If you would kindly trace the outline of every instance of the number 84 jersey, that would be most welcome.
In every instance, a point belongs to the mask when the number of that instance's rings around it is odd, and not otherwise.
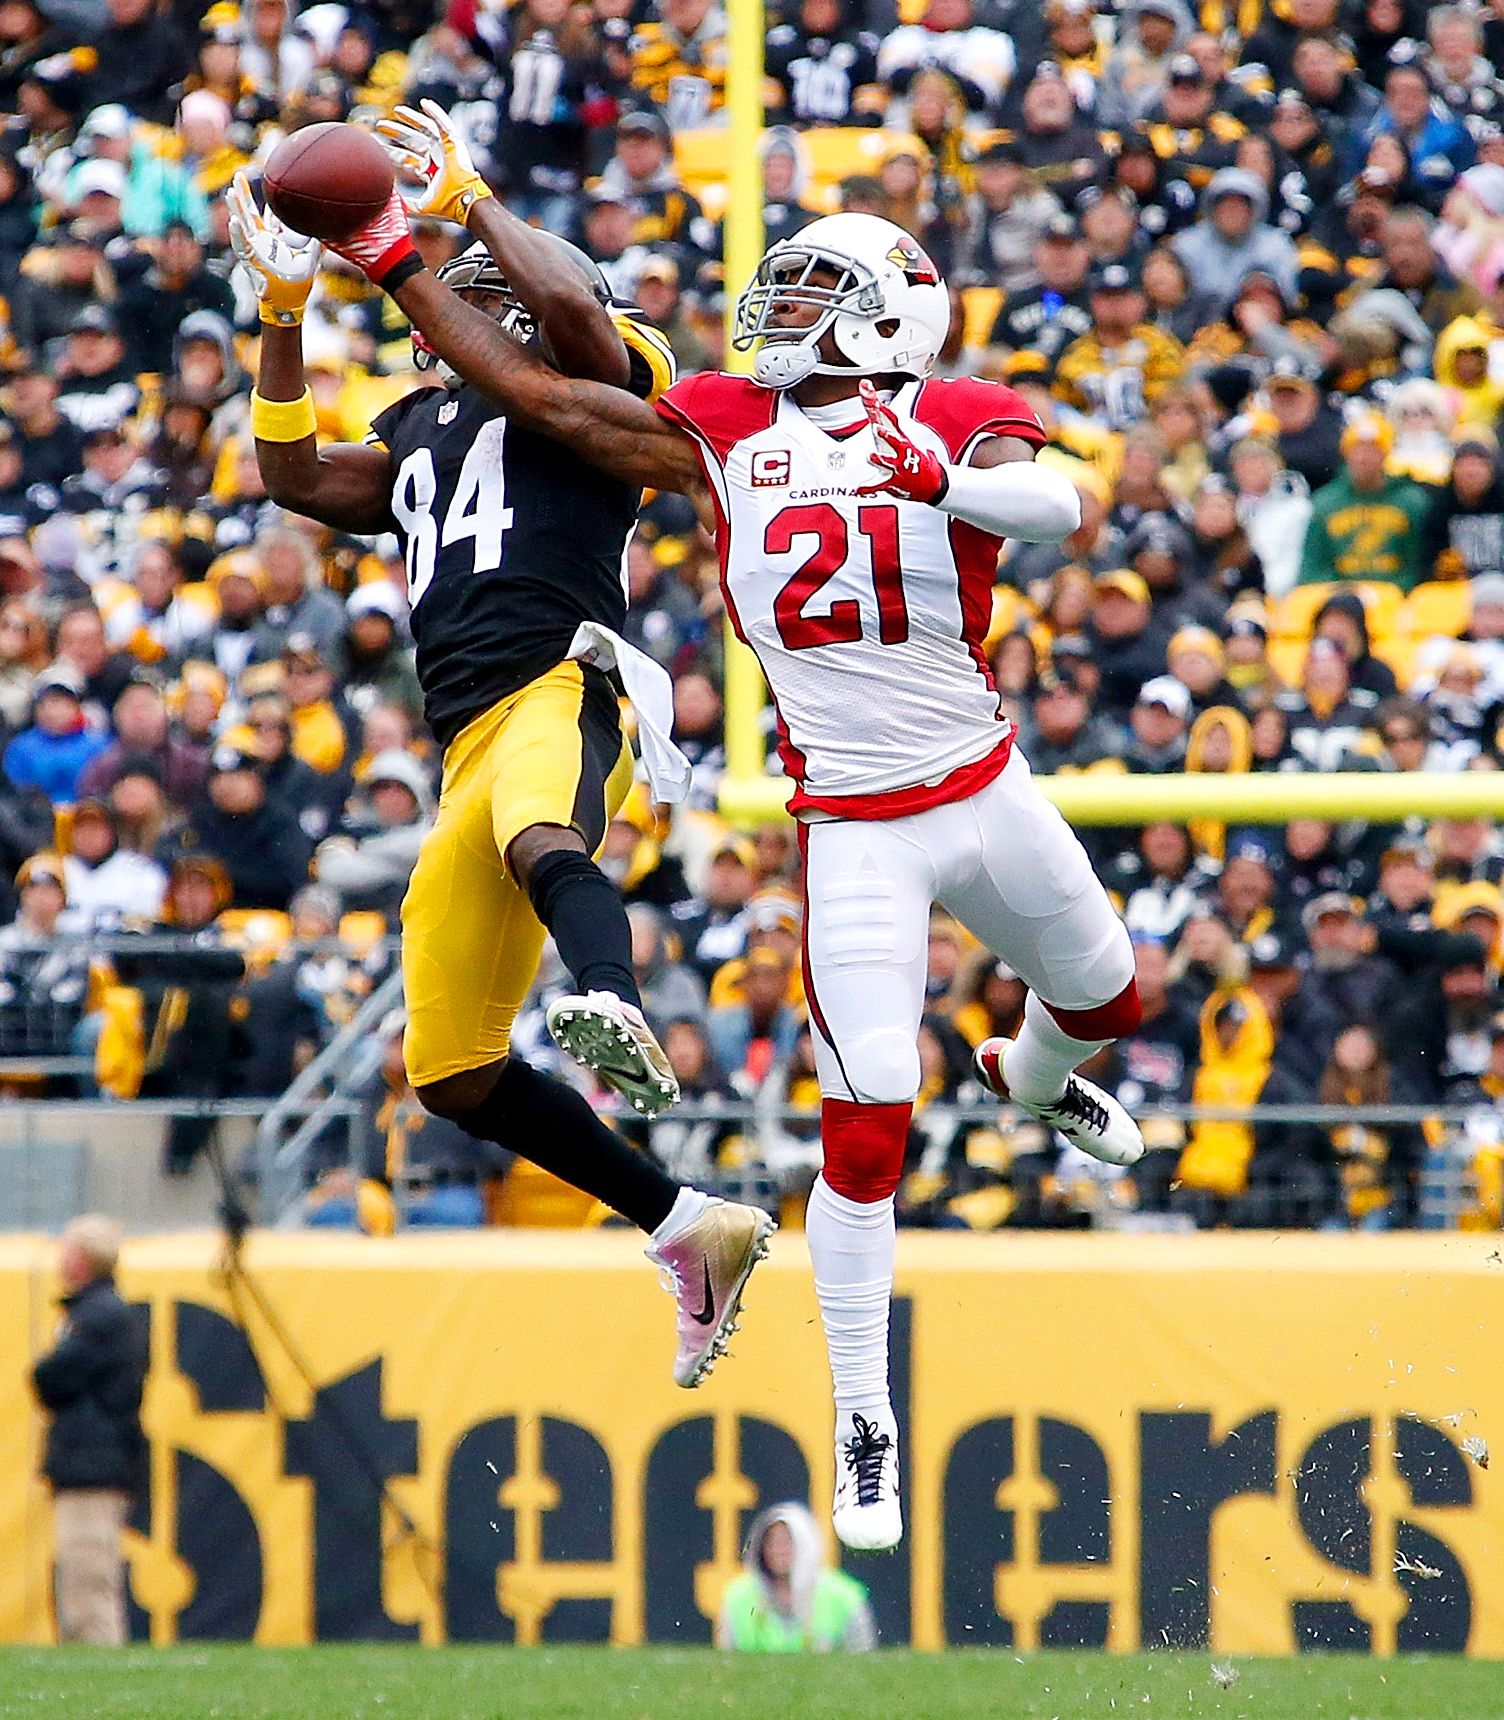
[[[885,494],[857,495],[883,475],[870,459],[875,441],[856,400],[807,412],[789,396],[736,376],[706,373],[677,383],[657,404],[657,411],[693,436],[715,504],[717,544],[725,602],[738,635],[756,651],[772,693],[783,766],[796,783],[793,810],[878,820],[907,815],[975,793],[1005,767],[1013,737],[984,653],[1001,540],[925,504]],[[966,379],[905,384],[890,404],[912,440],[961,465],[985,438],[1008,434],[1040,447],[1045,433],[1022,397],[1003,385]]]
[[[444,747],[468,722],[565,659],[579,623],[596,620],[619,632],[626,618],[623,554],[638,511],[641,490],[606,475],[560,445],[513,424],[475,388],[418,388],[374,418],[372,440],[387,448],[392,461],[392,515],[406,565],[416,663],[430,726]],[[631,390],[650,400],[672,380],[672,356],[662,336],[633,309],[615,309],[612,317],[628,349]]]

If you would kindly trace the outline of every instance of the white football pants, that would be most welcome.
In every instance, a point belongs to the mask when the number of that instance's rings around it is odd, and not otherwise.
[[[917,1036],[925,1000],[930,908],[937,901],[1014,970],[1043,1002],[1067,1010],[1095,1009],[1117,997],[1135,975],[1130,940],[1074,831],[1035,785],[1028,763],[1016,748],[1003,772],[979,793],[965,800],[892,821],[827,820],[806,825],[808,990],[815,1051],[822,1095],[869,1105],[912,1101],[921,1083]]]

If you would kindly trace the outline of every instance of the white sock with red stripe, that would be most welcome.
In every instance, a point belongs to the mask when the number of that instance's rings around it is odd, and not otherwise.
[[[888,1381],[888,1328],[894,1269],[895,1224],[893,1195],[870,1203],[854,1201],[833,1191],[822,1176],[815,1181],[806,1212],[806,1231],[830,1361],[839,1429],[853,1413],[890,1416]]]
[[[1113,1041],[1109,1039],[1083,1041],[1066,1033],[1037,996],[1031,991],[1026,998],[1024,1021],[1014,1041],[1003,1052],[999,1063],[1010,1095],[1026,1105],[1047,1105],[1060,1097],[1072,1072]]]

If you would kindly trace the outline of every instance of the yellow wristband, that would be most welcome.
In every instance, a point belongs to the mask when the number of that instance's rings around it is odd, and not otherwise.
[[[258,303],[259,320],[265,325],[277,327],[290,327],[300,325],[303,320],[305,306],[275,308],[267,299],[260,299]]]
[[[255,439],[277,443],[291,443],[315,435],[317,426],[316,415],[311,390],[306,385],[301,396],[292,401],[268,401],[256,389],[251,392],[251,425]]]

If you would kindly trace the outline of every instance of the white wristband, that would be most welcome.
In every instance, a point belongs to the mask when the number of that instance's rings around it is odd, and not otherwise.
[[[970,466],[947,466],[948,489],[935,505],[945,512],[995,536],[1026,542],[1059,542],[1081,525],[1080,499],[1074,485],[1062,474],[1032,462],[1016,461],[985,468]]]

